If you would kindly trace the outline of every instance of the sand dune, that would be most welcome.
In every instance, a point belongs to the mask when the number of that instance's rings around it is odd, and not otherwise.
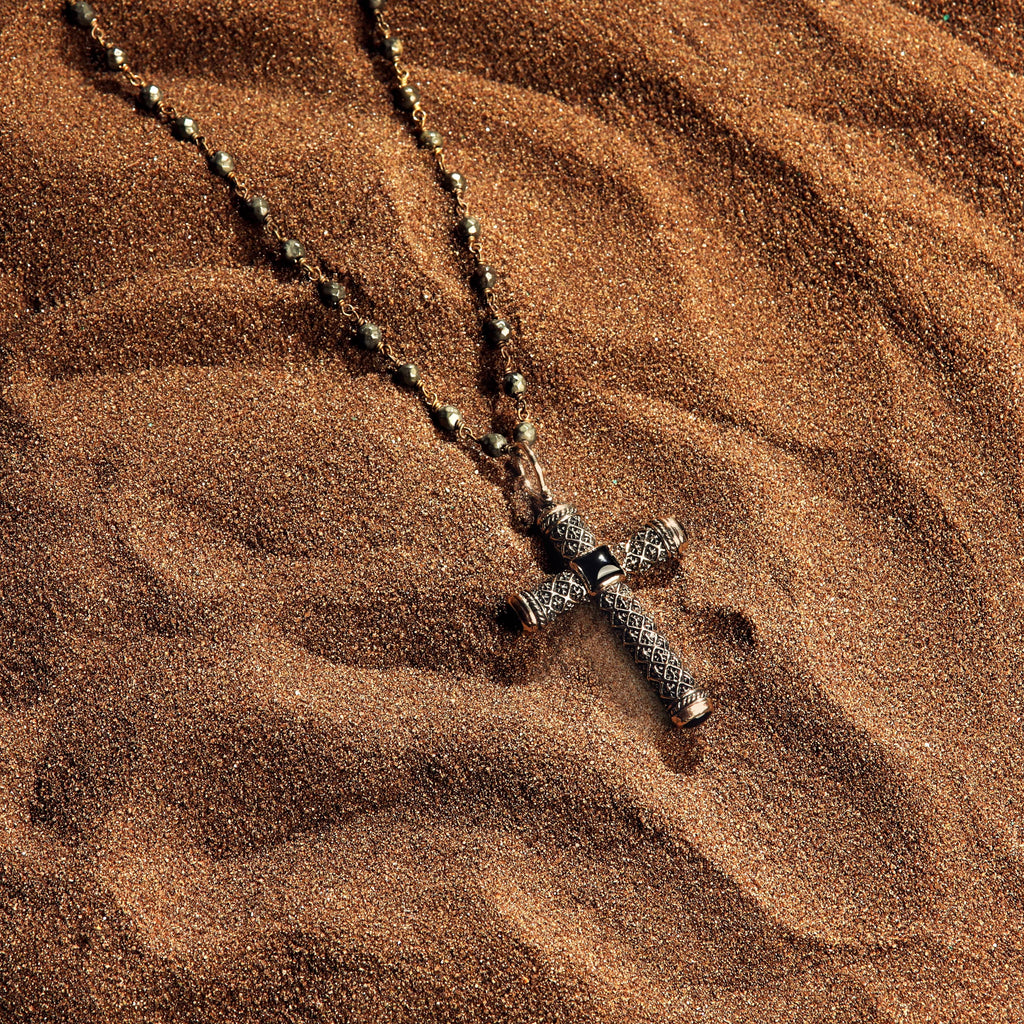
[[[444,439],[268,250],[194,152],[139,113],[51,1],[9,12],[0,31],[0,340],[5,368],[0,415],[0,774],[0,1018],[14,1022],[188,1021],[1015,1022],[1024,1016],[1022,825],[1024,325],[1024,38],[1014,3],[515,4],[510,7],[393,3],[391,19],[485,230],[554,488],[614,542],[653,516],[677,516],[693,534],[685,556],[637,581],[637,591],[719,704],[697,731],[677,731],[595,608],[581,608],[533,637],[506,628],[502,598],[555,568],[503,473]],[[96,3],[110,37],[223,149],[325,265],[345,274],[357,301],[475,425],[489,425],[496,402],[447,197],[393,107],[356,3],[128,4]]]

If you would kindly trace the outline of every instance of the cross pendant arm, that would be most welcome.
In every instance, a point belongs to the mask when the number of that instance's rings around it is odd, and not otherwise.
[[[532,632],[547,624],[563,612],[588,599],[587,589],[576,572],[570,569],[549,577],[530,590],[509,596],[509,601],[519,617],[525,631]]]

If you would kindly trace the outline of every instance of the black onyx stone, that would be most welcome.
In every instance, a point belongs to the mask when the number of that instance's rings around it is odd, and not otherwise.
[[[587,588],[589,594],[593,595],[624,578],[625,573],[621,565],[607,545],[598,547],[586,554],[579,556],[571,562],[571,567],[581,579]]]
[[[265,198],[259,195],[254,195],[242,200],[240,204],[244,216],[255,223],[262,224],[266,222],[270,213],[270,209],[269,204]]]

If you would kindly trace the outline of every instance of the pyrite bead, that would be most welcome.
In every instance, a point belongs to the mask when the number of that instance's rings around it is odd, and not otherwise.
[[[317,293],[320,300],[323,305],[329,308],[336,308],[346,299],[346,291],[343,285],[336,281],[330,280],[322,280],[317,283]]]
[[[458,409],[451,405],[444,405],[436,410],[434,417],[438,426],[448,432],[453,433],[457,431],[462,422],[462,416]]]
[[[268,219],[270,212],[269,204],[265,198],[259,195],[253,195],[240,201],[241,210],[244,216],[251,221],[258,224],[264,224]]]
[[[362,0],[362,5],[365,11],[371,14],[385,8],[386,0]]]
[[[483,436],[480,442],[483,450],[489,457],[498,457],[506,453],[508,446],[508,440],[503,434],[492,432]]]
[[[498,276],[496,271],[491,267],[487,265],[479,265],[473,273],[472,282],[482,294],[488,295],[494,290],[498,283]]]
[[[477,239],[481,236],[482,230],[480,222],[474,217],[468,216],[461,219],[458,223],[458,231],[461,238],[465,241],[471,241]]]
[[[292,239],[287,239],[282,242],[281,251],[283,259],[288,262],[293,264],[305,257],[306,253],[305,247],[298,240]]]
[[[380,347],[382,339],[382,333],[379,327],[372,323],[367,322],[362,324],[357,328],[355,339],[357,344],[362,348],[368,351],[375,351]]]
[[[440,132],[432,128],[422,128],[418,134],[418,144],[423,148],[435,151],[441,149],[443,144],[443,138]]]
[[[104,56],[105,63],[107,68],[112,71],[118,70],[126,63],[127,57],[125,51],[115,46],[111,46],[106,49]]]
[[[162,99],[162,94],[160,90],[157,86],[151,84],[143,86],[140,90],[139,99],[139,103],[142,108],[151,112],[157,109]]]
[[[513,432],[513,438],[516,442],[528,444],[532,444],[536,441],[537,435],[536,428],[529,421],[524,421],[516,426]]]
[[[394,60],[402,55],[404,51],[404,43],[399,37],[390,36],[382,42],[382,52],[389,60]]]
[[[524,394],[527,388],[527,381],[523,374],[516,371],[505,374],[503,382],[504,389],[507,395],[514,397]]]
[[[225,178],[232,174],[235,169],[235,164],[233,158],[226,152],[217,150],[213,153],[209,159],[208,163],[212,172],[218,176]]]
[[[444,177],[444,185],[450,191],[457,194],[464,192],[467,186],[467,182],[464,176],[458,172],[449,172]]]
[[[414,86],[408,85],[397,87],[394,91],[395,102],[399,109],[409,112],[413,111],[419,102],[420,96],[417,89]]]
[[[75,26],[82,28],[91,28],[96,20],[95,11],[89,3],[85,2],[77,2],[75,3],[69,3],[66,8],[68,17]]]
[[[411,388],[417,386],[421,379],[420,369],[415,364],[409,363],[398,365],[395,374],[395,381],[402,386]]]
[[[195,121],[191,117],[185,116],[174,118],[171,124],[171,131],[174,138],[180,141],[189,142],[193,142],[198,134],[198,127]]]
[[[484,334],[488,341],[494,344],[500,344],[505,342],[511,337],[511,327],[505,319],[490,318],[484,321],[483,326]]]

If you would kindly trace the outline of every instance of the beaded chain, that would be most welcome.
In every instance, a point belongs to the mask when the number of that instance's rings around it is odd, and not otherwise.
[[[507,454],[512,446],[506,435],[495,430],[478,436],[466,424],[458,407],[439,400],[427,387],[417,364],[406,361],[398,349],[384,337],[380,327],[363,317],[350,298],[344,285],[315,262],[302,242],[287,235],[274,216],[265,197],[250,191],[237,175],[235,160],[228,152],[213,148],[193,118],[179,113],[156,86],[131,69],[125,50],[109,42],[90,3],[84,2],[66,3],[67,16],[73,24],[86,30],[101,49],[106,69],[119,74],[137,94],[137,107],[168,127],[174,139],[196,146],[211,172],[226,183],[244,217],[266,231],[277,242],[280,259],[313,286],[321,303],[354,323],[353,340],[359,347],[380,357],[382,372],[389,372],[396,384],[417,393],[439,429],[465,443],[477,446],[488,456],[497,457]],[[470,213],[466,198],[468,183],[463,175],[448,168],[441,133],[427,124],[427,116],[417,89],[401,59],[405,51],[403,41],[393,34],[384,14],[386,0],[361,0],[363,8],[373,20],[377,46],[393,70],[395,106],[404,113],[420,147],[432,153],[440,183],[452,196],[457,217],[456,229],[473,262],[471,280],[485,315],[482,325],[483,337],[497,348],[503,370],[501,389],[511,405],[512,441],[529,447],[536,439],[536,430],[528,417],[525,376],[516,369],[509,343],[512,332],[509,322],[500,315],[493,298],[499,279],[496,270],[483,260],[482,223]]]

